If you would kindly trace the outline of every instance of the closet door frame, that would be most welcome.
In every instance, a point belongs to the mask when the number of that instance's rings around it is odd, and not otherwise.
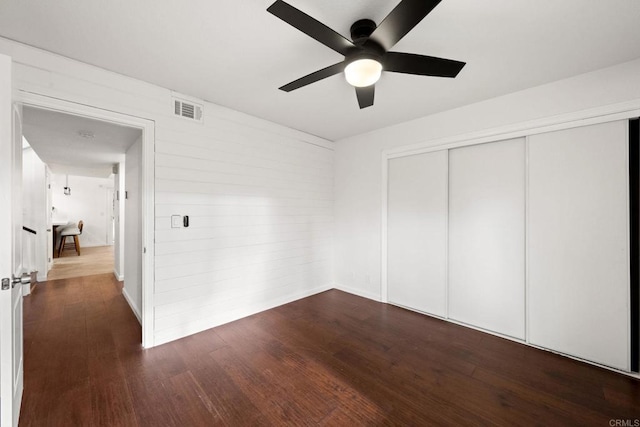
[[[528,137],[537,134],[622,120],[627,120],[640,117],[640,100],[628,102],[541,119],[497,128],[450,137],[423,141],[394,148],[382,150],[381,156],[381,278],[380,301],[388,304],[388,283],[387,278],[388,246],[387,221],[388,199],[388,175],[389,159],[424,153],[525,137],[525,169],[528,170]],[[525,340],[519,339],[491,331],[460,323],[448,318],[448,313],[444,320],[534,347],[540,348],[528,342],[529,333],[528,304],[525,304]],[[640,378],[638,374],[622,371],[586,360],[567,355],[565,356],[627,375]],[[528,266],[525,262],[525,302],[528,296],[529,277]],[[528,226],[525,220],[525,257],[528,257],[526,246],[528,241]],[[528,200],[528,172],[525,175],[525,200]],[[525,218],[527,221],[528,209],[528,204],[525,204]]]

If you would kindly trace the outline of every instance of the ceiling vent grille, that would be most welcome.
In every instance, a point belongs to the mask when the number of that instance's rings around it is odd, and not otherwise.
[[[192,102],[185,101],[180,99],[174,98],[174,115],[187,119],[199,122],[201,123],[203,120],[203,106]]]

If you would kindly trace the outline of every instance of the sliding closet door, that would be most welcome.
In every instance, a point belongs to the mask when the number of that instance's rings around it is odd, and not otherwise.
[[[628,156],[627,121],[620,121],[531,136],[528,144],[529,166],[529,230],[528,249],[529,271],[529,334],[531,343],[620,369],[628,369],[629,311],[629,253]]]
[[[439,316],[446,316],[446,265],[447,243],[447,151],[440,151],[389,160],[388,179],[388,220],[387,224],[388,240],[388,302]]]
[[[510,140],[450,150],[449,173],[450,199],[449,248],[449,317],[455,320],[524,340],[525,330],[525,265],[525,158],[524,139]]]

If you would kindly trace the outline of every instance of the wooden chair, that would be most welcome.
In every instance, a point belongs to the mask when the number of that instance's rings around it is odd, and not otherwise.
[[[77,226],[70,226],[63,229],[59,232],[60,236],[60,244],[58,252],[58,257],[60,257],[65,245],[66,237],[73,236],[74,245],[78,256],[80,256],[81,252],[78,236],[82,234],[83,226],[83,222],[82,220],[78,222]]]

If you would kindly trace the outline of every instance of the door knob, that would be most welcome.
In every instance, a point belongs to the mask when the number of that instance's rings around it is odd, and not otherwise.
[[[28,273],[23,273],[22,276],[18,277],[12,276],[12,289],[17,284],[23,284],[21,285],[29,284],[31,281],[31,275]]]

